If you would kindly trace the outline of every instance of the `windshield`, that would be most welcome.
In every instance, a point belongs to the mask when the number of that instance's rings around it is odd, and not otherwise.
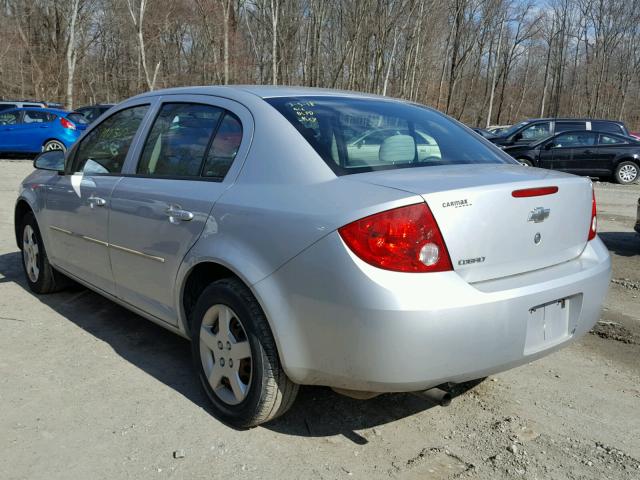
[[[417,105],[394,101],[344,97],[283,97],[267,99],[301,134],[333,170],[338,175],[378,170],[441,165],[493,163],[511,163],[510,159],[462,126],[436,111]]]
[[[517,124],[513,125],[507,129],[503,130],[504,131],[499,132],[499,136],[502,137],[509,137],[519,129],[529,123],[528,121],[524,121]]]
[[[79,113],[71,113],[66,116],[66,118],[75,123],[79,125],[85,125],[89,123],[87,119],[83,114]]]

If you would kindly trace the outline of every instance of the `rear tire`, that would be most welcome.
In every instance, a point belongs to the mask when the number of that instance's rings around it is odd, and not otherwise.
[[[65,145],[61,142],[57,140],[49,140],[43,145],[42,150],[44,152],[49,151],[53,151],[58,150],[65,151],[66,149]]]
[[[623,161],[617,165],[614,176],[616,180],[619,184],[629,184],[635,182],[638,178],[640,171],[640,167],[635,163],[631,161]]]
[[[53,293],[60,290],[66,286],[66,278],[59,273],[55,271],[49,262],[37,222],[33,213],[29,212],[23,217],[20,230],[22,242],[21,247],[23,268],[29,287],[34,293],[41,294]]]
[[[229,278],[214,282],[203,291],[196,304],[191,321],[192,357],[198,377],[212,405],[215,416],[226,423],[239,428],[249,428],[269,421],[283,414],[291,407],[299,389],[286,375],[281,365],[274,338],[262,309],[249,289],[239,279]]]

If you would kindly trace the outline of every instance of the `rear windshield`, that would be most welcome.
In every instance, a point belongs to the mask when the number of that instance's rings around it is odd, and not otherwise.
[[[66,116],[66,118],[76,124],[81,125],[85,125],[89,123],[89,121],[83,114],[79,113],[71,113]]]
[[[467,129],[437,112],[422,106],[395,101],[341,97],[305,97],[283,97],[267,99],[301,134],[333,170],[338,175],[378,170],[456,164],[512,163],[509,157],[496,150]]]

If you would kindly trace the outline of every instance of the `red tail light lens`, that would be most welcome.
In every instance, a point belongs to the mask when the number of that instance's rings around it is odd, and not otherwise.
[[[61,117],[60,120],[61,125],[65,128],[73,130],[77,129],[76,128],[75,124],[65,118]]]
[[[402,272],[436,272],[452,270],[450,258],[439,228],[432,213],[426,203],[420,203],[375,214],[356,221],[340,228],[339,233],[346,244],[359,258],[372,265],[383,269]]]
[[[597,211],[596,200],[594,191],[592,191],[592,208],[591,217],[590,228],[588,236],[588,241],[594,239],[597,233]]]

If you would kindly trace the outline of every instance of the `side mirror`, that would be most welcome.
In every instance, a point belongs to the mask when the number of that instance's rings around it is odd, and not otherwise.
[[[552,142],[549,142],[545,144],[544,147],[545,150],[549,150],[553,148],[556,145]]]
[[[61,150],[50,150],[52,151],[47,151],[40,154],[34,159],[33,165],[35,169],[54,171],[60,173],[64,173],[65,157],[65,153]]]
[[[518,133],[512,137],[512,141],[515,142],[520,141],[523,137],[522,133]]]

